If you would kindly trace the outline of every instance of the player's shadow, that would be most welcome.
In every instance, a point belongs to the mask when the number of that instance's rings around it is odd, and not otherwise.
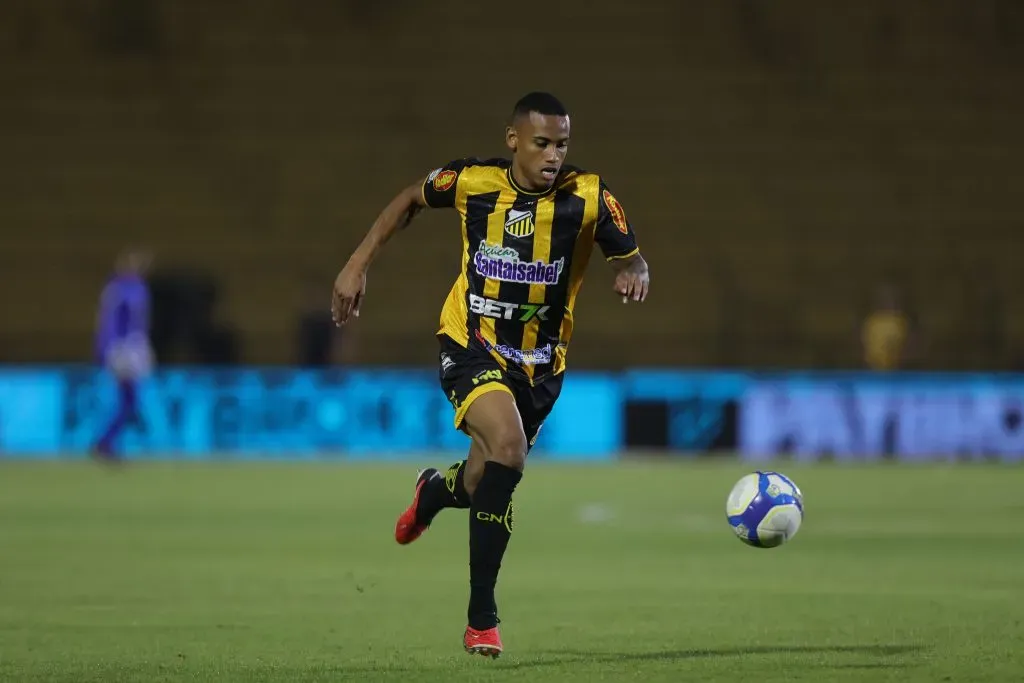
[[[837,645],[833,646],[759,646],[740,648],[700,649],[612,653],[596,650],[556,650],[538,651],[536,659],[520,660],[506,656],[494,663],[497,667],[503,669],[540,669],[546,667],[555,667],[574,662],[599,663],[610,663],[672,661],[701,658],[719,658],[782,654],[822,654],[826,653],[871,656],[883,659],[924,651],[925,647],[918,645]],[[401,664],[390,663],[385,665],[340,665],[325,672],[347,675],[422,673],[424,667],[414,667]],[[837,662],[825,666],[836,669],[895,669],[911,667],[913,663],[890,660],[873,662]]]
[[[569,650],[541,651],[542,659],[511,662],[506,668],[540,668],[574,662],[620,663],[625,662],[666,661],[705,658],[718,658],[781,654],[841,654],[862,655],[884,658],[915,653],[926,649],[920,645],[846,645],[824,646],[757,646],[737,648],[668,650],[664,651],[610,653],[605,651]],[[910,665],[900,661],[885,661],[864,663],[835,663],[831,668],[903,668]]]

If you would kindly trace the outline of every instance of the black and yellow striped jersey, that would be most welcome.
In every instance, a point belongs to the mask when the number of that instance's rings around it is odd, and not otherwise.
[[[424,201],[430,208],[455,207],[461,218],[463,249],[461,272],[450,291],[442,309],[438,334],[447,335],[464,347],[477,347],[489,352],[510,375],[534,383],[565,370],[567,349],[573,328],[573,309],[595,241],[607,260],[627,258],[638,252],[635,236],[622,207],[598,175],[564,165],[553,187],[543,192],[528,192],[514,182],[509,159],[458,159],[428,174],[422,189]]]

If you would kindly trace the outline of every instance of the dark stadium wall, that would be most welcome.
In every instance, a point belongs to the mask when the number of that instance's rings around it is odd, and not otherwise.
[[[440,0],[430,3],[308,2],[240,7],[199,1],[7,3],[0,12],[0,144],[6,160],[0,167],[0,307],[8,314],[0,336],[0,360],[44,362],[87,359],[96,297],[113,256],[123,244],[144,242],[156,250],[160,264],[206,271],[218,279],[220,322],[236,329],[244,363],[285,363],[293,357],[294,329],[310,276],[322,279],[325,308],[336,271],[382,207],[399,188],[454,157],[501,155],[503,117],[526,89],[551,89],[572,108],[574,138],[568,161],[603,174],[625,207],[652,266],[652,295],[646,306],[625,308],[611,293],[611,271],[596,257],[581,296],[570,362],[576,367],[638,364],[770,367],[837,367],[859,365],[854,333],[867,294],[884,278],[905,287],[928,336],[928,367],[1006,367],[1024,334],[1019,263],[1024,108],[1024,14],[1017,4],[995,0],[959,3],[869,1],[837,9],[814,2],[622,3],[611,0],[554,5],[528,26],[508,19],[497,6]],[[429,365],[437,360],[430,336],[458,264],[460,240],[454,214],[438,212],[423,216],[390,246],[372,270],[365,311],[354,331],[362,363]]]

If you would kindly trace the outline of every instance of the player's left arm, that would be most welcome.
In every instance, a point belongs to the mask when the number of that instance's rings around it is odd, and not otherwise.
[[[615,271],[614,289],[623,299],[623,304],[631,300],[641,302],[645,300],[649,289],[650,276],[648,264],[642,256],[637,245],[635,234],[622,206],[614,197],[606,184],[602,180],[600,187],[598,218],[595,230],[595,239],[607,261],[612,265]]]
[[[631,256],[611,261],[616,272],[614,290],[623,297],[623,303],[627,303],[630,299],[641,302],[645,300],[649,290],[649,268],[644,258],[637,252]]]

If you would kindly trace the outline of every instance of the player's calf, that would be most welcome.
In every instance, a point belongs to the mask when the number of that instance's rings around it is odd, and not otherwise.
[[[471,593],[467,613],[470,627],[479,630],[493,629],[498,623],[495,596],[495,588],[499,571],[514,525],[514,511],[512,495],[522,476],[521,472],[496,461],[487,461],[478,486],[473,496],[470,511],[470,579]]]
[[[465,485],[471,496],[470,515],[470,576],[471,592],[468,610],[469,627],[476,631],[488,631],[498,624],[495,588],[502,560],[514,526],[513,492],[521,479],[527,450],[527,443],[518,411],[510,393],[492,392],[483,396],[471,407],[466,416],[467,430],[480,449],[471,452],[473,469],[467,466]],[[473,482],[479,461],[483,459],[478,480]]]

